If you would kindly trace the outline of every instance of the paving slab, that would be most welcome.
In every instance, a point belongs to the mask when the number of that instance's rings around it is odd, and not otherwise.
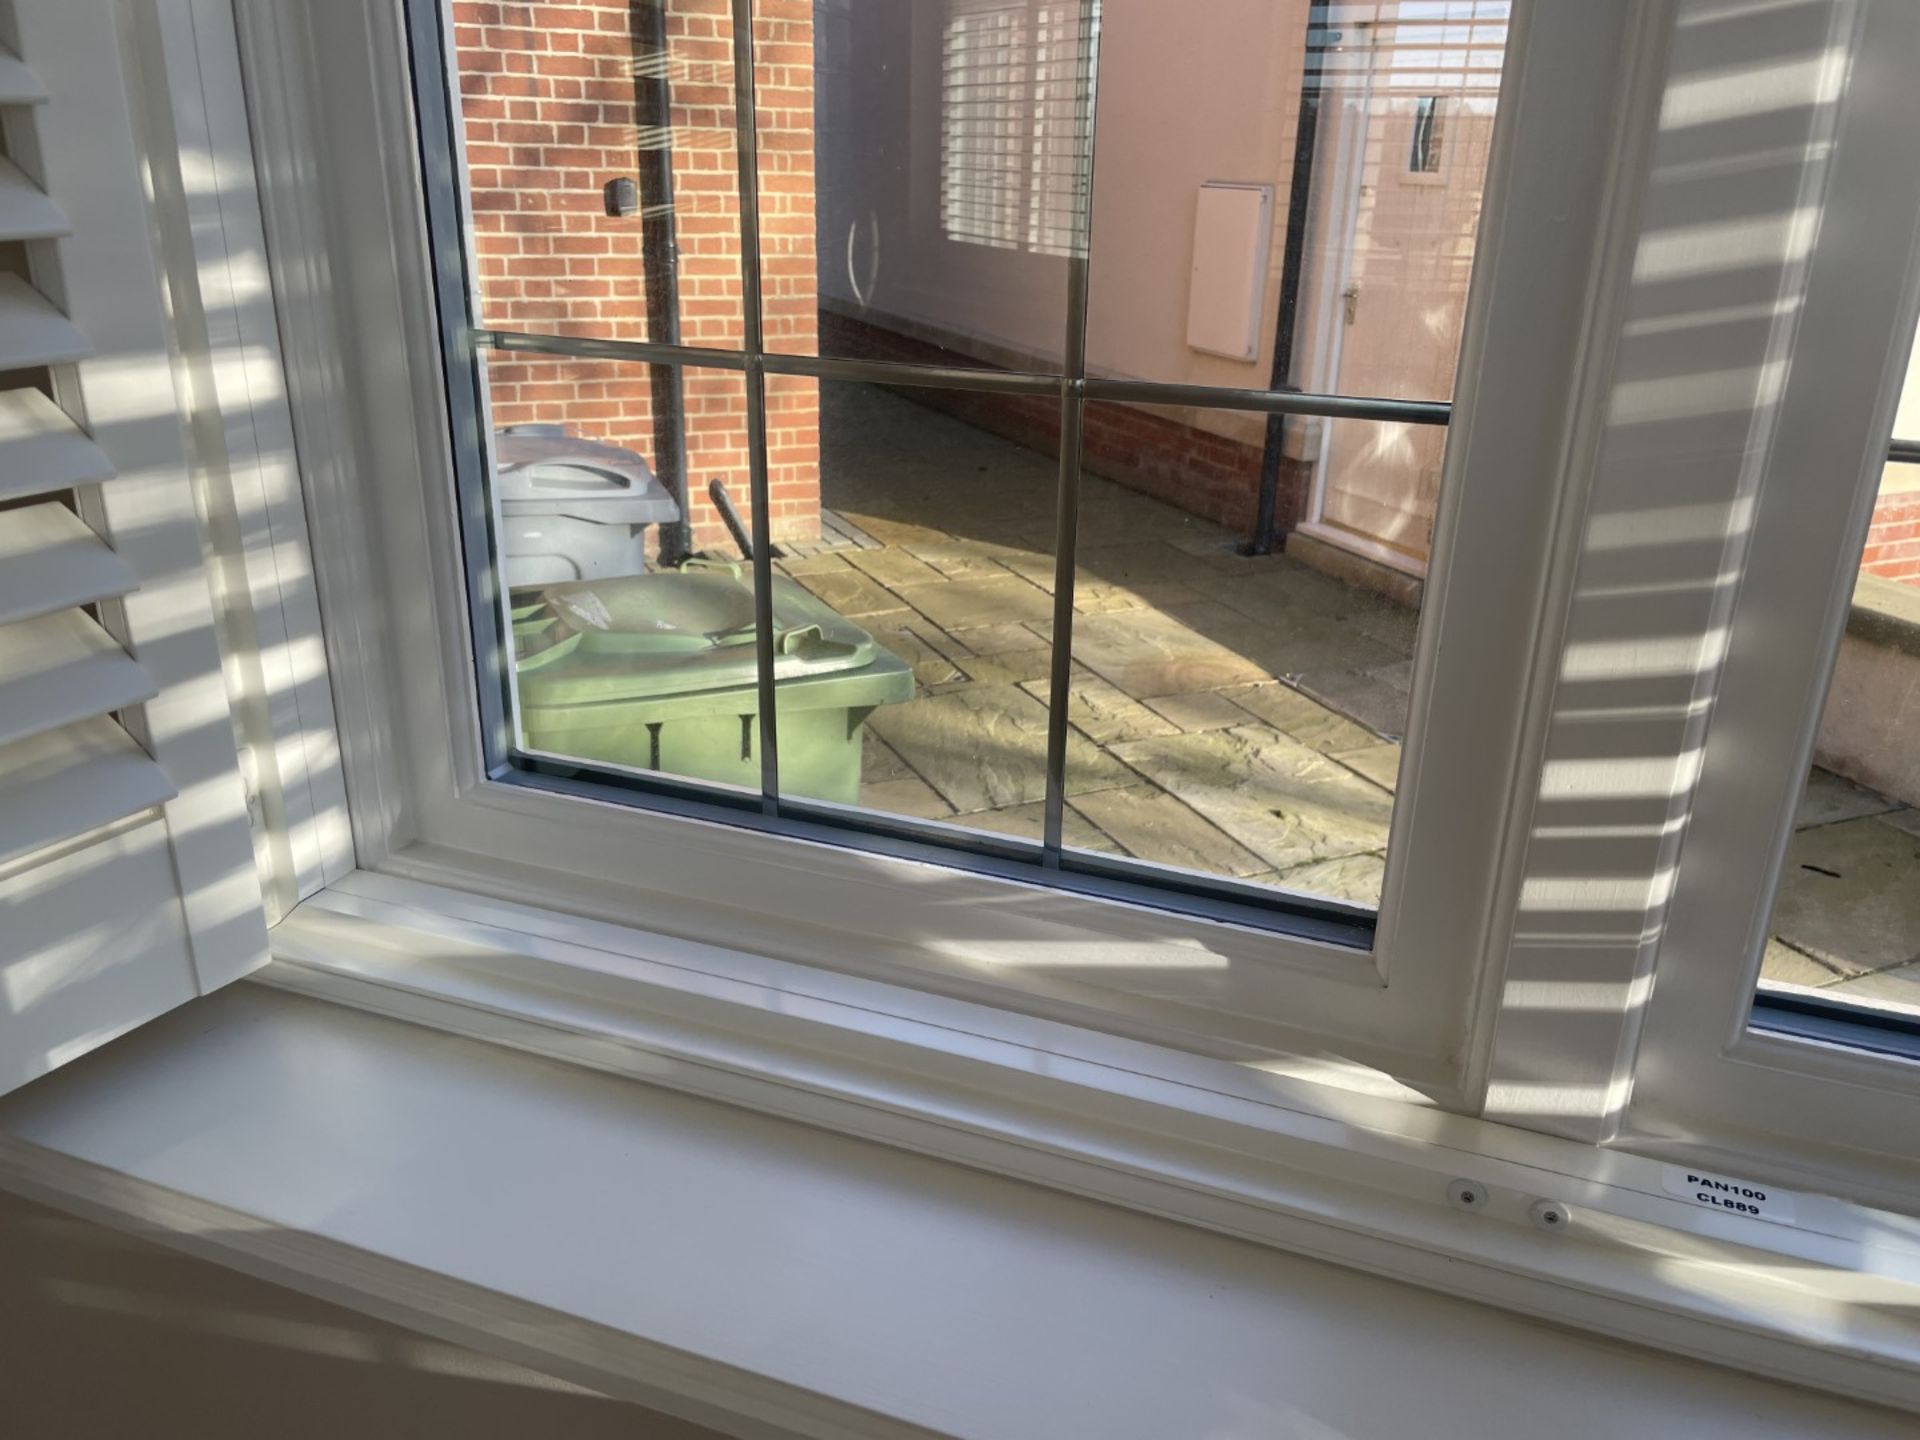
[[[870,549],[855,549],[844,552],[846,562],[886,586],[894,588],[912,584],[937,583],[944,578],[941,572],[904,550],[892,546]]]
[[[1382,743],[1367,746],[1357,750],[1337,752],[1334,756],[1342,765],[1354,770],[1391,793],[1396,791],[1398,774],[1401,761],[1402,746],[1391,743]]]
[[[1384,874],[1384,857],[1373,852],[1312,863],[1283,871],[1266,882],[1280,888],[1377,909],[1380,903]]]
[[[995,657],[1011,652],[1036,649],[1050,652],[1051,646],[1048,637],[1023,624],[997,624],[969,627],[959,632],[952,632],[968,651],[975,655]]]
[[[1365,671],[1333,669],[1313,671],[1299,676],[1300,688],[1330,707],[1341,712],[1385,738],[1397,740],[1404,737],[1409,713],[1409,694],[1390,678]]]
[[[1896,803],[1839,775],[1818,767],[1812,767],[1799,803],[1795,824],[1800,829],[1889,812],[1896,808]]]
[[[921,776],[957,811],[966,813],[1045,800],[1047,706],[1017,686],[973,685],[877,709],[867,723]],[[1069,733],[1065,792],[1071,794],[1135,782],[1135,778],[1119,761],[1080,735]]]
[[[1881,972],[1838,981],[1822,989],[1823,997],[1880,1008],[1895,1009],[1914,1014],[1920,1014],[1920,962]]]
[[[985,684],[1023,684],[1044,680],[1051,672],[1052,652],[1050,646],[1036,649],[1013,650],[994,655],[974,655],[962,657],[961,664],[975,682]],[[1047,687],[1042,683],[1038,690],[1031,692],[1044,702],[1047,698]]]
[[[1042,621],[1052,616],[1052,597],[1011,573],[993,577],[959,579],[902,587],[897,594],[938,626],[956,632],[975,627]]]
[[[1901,806],[1878,817],[1882,822],[1912,836],[1920,837],[1920,809]]]
[[[795,576],[797,582],[842,616],[852,619],[901,608],[902,600],[864,573],[849,567],[806,573]]]
[[[1157,786],[1141,785],[1095,792],[1077,797],[1070,807],[1133,856],[1143,860],[1216,875],[1245,877],[1268,869],[1267,863],[1189,807]]]
[[[1846,975],[1776,937],[1770,937],[1763,953],[1762,978],[1769,981],[1811,988],[1829,987]]]
[[[1142,702],[1183,731],[1196,732],[1228,728],[1247,723],[1250,713],[1231,701],[1228,691],[1186,693],[1152,698]]]
[[[870,727],[863,731],[861,780],[862,786],[916,777],[911,769]]]
[[[971,827],[1038,841],[1043,839],[1044,803],[1036,803],[974,813],[964,817],[964,823]],[[1106,854],[1120,854],[1120,846],[1069,805],[1062,814],[1062,843],[1066,847]]]
[[[1083,672],[1071,675],[1068,684],[1068,717],[1071,724],[1098,744],[1108,745],[1125,740],[1178,733],[1178,727],[1099,676]],[[1022,687],[1043,704],[1047,702],[1051,690],[1046,678],[1035,678]]]
[[[870,784],[862,783],[859,802],[862,807],[884,813],[926,819],[947,819],[953,815],[953,808],[926,782],[915,776]]]
[[[1270,676],[1291,676],[1325,670],[1383,669],[1400,663],[1400,657],[1392,650],[1360,633],[1344,621],[1303,606],[1279,609],[1256,618],[1216,601],[1166,606],[1166,613],[1213,641],[1257,663]]]
[[[1870,816],[1801,830],[1793,837],[1773,918],[1773,931],[1782,941],[1849,975],[1888,970],[1920,960],[1920,839]]]
[[[841,550],[823,550],[808,554],[789,553],[784,559],[773,562],[776,569],[796,578],[806,575],[843,571],[850,568],[846,556],[848,552]]]
[[[931,688],[965,681],[969,676],[922,631],[923,622],[891,623],[872,627],[870,632],[879,643],[912,668],[916,682],[923,687]]]
[[[1356,750],[1377,744],[1377,737],[1370,731],[1291,686],[1279,682],[1255,686],[1237,687],[1221,692],[1223,696],[1281,732],[1323,753]]]
[[[1136,699],[1217,689],[1271,678],[1257,663],[1212,640],[1171,614],[1150,610],[1114,615],[1089,616],[1075,623],[1073,640],[1074,658]]]
[[[1117,756],[1199,812],[1270,865],[1283,870],[1314,861],[1383,849],[1392,803],[1384,792],[1315,750],[1263,725],[1251,725],[1234,729],[1123,742],[1112,747]]]

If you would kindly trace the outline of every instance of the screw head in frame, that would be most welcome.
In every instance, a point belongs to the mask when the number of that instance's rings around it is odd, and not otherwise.
[[[1567,1207],[1560,1202],[1548,1199],[1539,1199],[1534,1202],[1529,1211],[1531,1221],[1537,1228],[1547,1231],[1563,1231],[1571,1228],[1571,1215]]]
[[[1476,1182],[1464,1179],[1456,1179],[1449,1184],[1447,1191],[1448,1200],[1456,1208],[1464,1210],[1477,1210],[1486,1208],[1487,1196],[1485,1189]]]

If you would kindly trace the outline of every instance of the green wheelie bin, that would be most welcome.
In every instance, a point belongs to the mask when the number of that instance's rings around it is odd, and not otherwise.
[[[760,776],[755,630],[752,593],[735,566],[692,563],[679,570],[580,581],[515,592],[513,608],[522,739],[529,751],[758,789]],[[789,795],[857,804],[864,722],[876,707],[912,698],[912,670],[860,628],[786,577],[775,576],[772,597],[781,787]]]

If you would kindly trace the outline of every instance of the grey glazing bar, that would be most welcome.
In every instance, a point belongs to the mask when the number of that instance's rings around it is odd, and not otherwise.
[[[1013,394],[1056,395],[1061,377],[1030,372],[831,357],[770,354],[765,357],[765,369],[773,373],[911,387],[923,387]]]
[[[741,352],[637,340],[551,335],[487,329],[473,331],[473,342],[477,348],[514,352],[528,352],[580,358],[599,358],[741,371],[745,369],[745,356]]]
[[[1061,862],[1075,583],[1080,495],[1082,428],[1084,410],[1093,159],[1093,99],[1098,60],[1098,0],[1080,0],[1079,13],[1082,50],[1077,98],[1086,142],[1077,158],[1076,186],[1081,200],[1074,217],[1068,266],[1067,307],[1060,417],[1054,600],[1050,661],[1042,864],[1057,871]]]
[[[748,459],[752,516],[755,631],[760,725],[762,808],[767,815],[777,815],[779,789],[769,491],[766,445],[766,408],[757,170],[757,113],[755,97],[752,0],[733,0],[732,11],[737,190],[740,215]]]
[[[1920,440],[1895,438],[1890,442],[1888,458],[1890,463],[1920,463]]]
[[[1083,379],[1084,397],[1090,401],[1168,405],[1444,426],[1449,423],[1451,403],[1096,377]],[[1058,394],[1062,376],[1044,373],[832,357],[761,354],[761,368],[771,373],[894,385],[1025,394]],[[481,328],[472,331],[473,343],[481,348],[745,371],[749,355],[739,350],[669,345],[647,341],[549,335]],[[1920,463],[1920,441],[1894,440],[1889,459]]]
[[[1155,404],[1316,416],[1327,418],[1372,420],[1443,426],[1450,422],[1450,402],[1403,400],[1262,389],[1241,389],[1148,381],[1091,378],[1086,381],[1085,391],[1087,400]]]

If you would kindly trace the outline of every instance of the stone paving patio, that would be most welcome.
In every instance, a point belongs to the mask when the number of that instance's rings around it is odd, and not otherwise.
[[[1416,617],[1411,610],[1281,557],[1243,558],[1226,530],[1102,479],[1084,484],[1071,689],[1065,844],[1367,904],[1376,904],[1410,686]],[[914,668],[916,698],[875,711],[868,724],[861,803],[878,810],[1037,838],[1041,827],[1051,635],[1055,466],[1051,459],[882,390],[822,384],[824,499],[838,534],[779,563],[797,581],[864,627]],[[1920,1004],[1920,813],[1816,770],[1806,800],[1765,968],[1769,977],[1878,1003]]]

